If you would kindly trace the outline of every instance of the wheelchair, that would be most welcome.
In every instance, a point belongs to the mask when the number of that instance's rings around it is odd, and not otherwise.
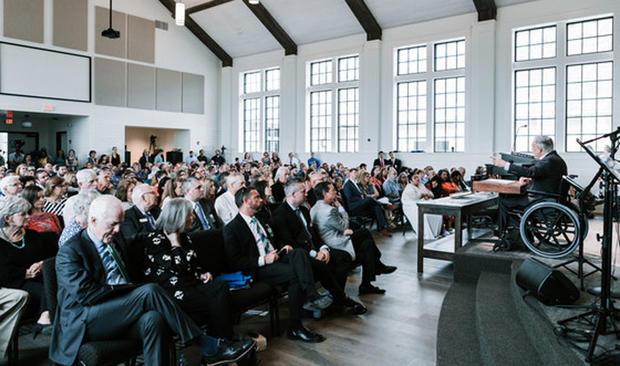
[[[576,192],[580,193],[584,190],[570,177],[564,176],[561,182],[559,194],[530,190],[526,192],[535,197],[529,204],[522,209],[508,209],[508,216],[513,216],[519,223],[518,227],[508,225],[503,232],[502,242],[506,245],[506,239],[510,231],[517,230],[522,243],[532,252],[544,258],[555,259],[564,257],[574,252],[583,242],[589,231],[587,215],[581,208],[570,201],[569,191],[571,187]]]

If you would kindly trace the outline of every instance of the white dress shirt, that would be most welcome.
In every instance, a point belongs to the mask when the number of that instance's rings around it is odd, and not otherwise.
[[[234,196],[228,191],[216,198],[214,205],[217,214],[223,222],[225,224],[233,220],[239,211],[236,205]]]
[[[254,237],[259,253],[258,263],[259,267],[265,266],[265,261],[264,257],[268,254],[265,250],[264,246],[260,242],[260,235],[255,226],[252,222],[253,217],[248,216],[240,212],[241,217],[243,218],[248,226]],[[258,228],[269,241],[269,237],[266,231],[263,227],[257,218],[256,221]],[[270,241],[268,250],[271,252],[275,250]]]

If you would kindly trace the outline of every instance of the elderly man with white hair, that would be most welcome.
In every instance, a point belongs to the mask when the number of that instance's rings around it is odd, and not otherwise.
[[[97,189],[97,176],[94,170],[90,169],[82,169],[76,173],[76,179],[78,184],[79,192]],[[76,215],[74,207],[76,196],[73,196],[66,200],[65,207],[62,212],[64,223],[66,224],[71,223]]]
[[[235,193],[241,188],[245,186],[245,180],[242,174],[237,173],[233,173],[226,177],[227,191],[217,198],[214,205],[217,216],[226,224],[234,219],[238,212],[238,208],[235,202]]]
[[[503,168],[509,173],[519,176],[520,183],[524,185],[529,184],[529,190],[538,192],[555,194],[559,193],[562,177],[567,174],[567,166],[565,162],[554,149],[554,144],[552,139],[547,136],[537,136],[532,140],[531,147],[532,152],[536,159],[535,164],[529,167],[524,167],[520,165],[507,162],[499,158],[493,157],[494,165],[498,167]],[[541,195],[531,194],[526,195],[508,196],[500,196],[499,207],[500,225],[500,231],[503,231],[509,225],[517,227],[519,223],[507,214],[508,210],[518,208],[524,207],[532,201],[542,197]],[[519,239],[518,230],[513,230],[508,241],[513,243],[518,243]]]
[[[23,186],[19,179],[17,175],[7,176],[0,180],[0,195],[4,196],[8,196],[19,195],[23,188]]]
[[[169,332],[178,334],[183,343],[197,341],[203,364],[223,364],[235,361],[253,346],[253,341],[246,339],[235,341],[219,340],[208,335],[186,315],[167,292],[156,284],[137,285],[132,283],[139,269],[128,264],[133,263],[126,250],[126,245],[118,235],[124,216],[120,200],[110,195],[103,195],[93,201],[89,210],[88,227],[72,238],[60,249],[56,258],[56,267],[58,283],[58,304],[52,334],[49,356],[53,362],[69,366],[76,362],[80,345],[85,341],[105,341],[122,337],[134,337],[142,342],[145,365],[168,365],[167,352],[170,340]]]
[[[157,204],[157,195],[153,187],[147,184],[138,184],[133,190],[131,199],[135,205],[125,211],[125,217],[121,226],[121,231],[125,239],[129,241],[134,239],[139,234],[146,234],[156,231],[155,222],[159,216],[161,211]]]

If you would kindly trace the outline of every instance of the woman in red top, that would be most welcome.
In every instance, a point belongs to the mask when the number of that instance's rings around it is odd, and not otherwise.
[[[32,185],[25,188],[22,193],[22,197],[30,203],[32,207],[29,213],[30,214],[26,228],[32,230],[39,232],[53,232],[59,235],[62,229],[60,221],[56,215],[48,212],[43,212],[45,201],[43,197],[43,189],[35,185]]]

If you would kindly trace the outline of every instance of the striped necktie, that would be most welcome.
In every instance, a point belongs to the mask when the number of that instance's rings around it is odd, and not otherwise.
[[[195,205],[195,210],[200,221],[202,226],[203,230],[208,230],[210,229],[210,225],[209,225],[201,206],[200,206],[199,202],[196,202]]]
[[[101,243],[104,245],[102,254],[102,260],[104,267],[106,271],[106,277],[107,283],[112,285],[121,284],[126,284],[129,282],[127,274],[123,267],[123,263],[119,255],[114,248],[110,244],[106,243]]]

